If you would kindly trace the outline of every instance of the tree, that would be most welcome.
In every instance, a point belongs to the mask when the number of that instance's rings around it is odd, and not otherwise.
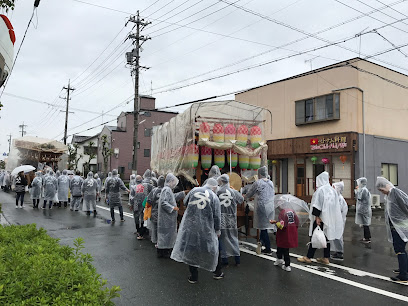
[[[87,173],[90,171],[90,164],[91,160],[95,158],[96,156],[96,152],[93,150],[95,142],[90,141],[87,147],[85,148],[88,148],[87,154],[89,158],[88,157],[88,161],[84,163],[84,172]]]
[[[109,158],[112,154],[113,156],[113,149],[110,148],[110,145],[108,141],[108,136],[105,134],[101,136],[102,144],[102,148],[101,153],[103,157],[103,160],[104,170],[106,174],[108,171],[108,164]]]
[[[77,169],[79,160],[84,156],[82,154],[78,154],[78,150],[79,146],[78,144],[72,144],[74,145],[69,144],[68,147],[68,169],[72,170],[72,169],[76,171]]]
[[[15,4],[15,0],[0,0],[0,8],[6,12],[7,12],[11,9],[12,10],[14,10]]]

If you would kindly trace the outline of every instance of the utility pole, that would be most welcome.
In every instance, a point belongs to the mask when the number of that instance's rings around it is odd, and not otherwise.
[[[139,113],[140,109],[139,88],[139,75],[140,69],[149,69],[146,67],[140,66],[139,59],[140,61],[140,49],[144,42],[150,39],[149,37],[140,34],[145,27],[152,22],[146,22],[140,18],[139,12],[138,10],[136,16],[131,15],[128,22],[135,23],[136,31],[135,33],[129,33],[128,38],[133,40],[134,48],[131,52],[126,53],[127,64],[132,65],[132,70],[131,74],[135,74],[135,85],[134,89],[135,93],[134,98],[134,124],[133,147],[133,158],[132,167],[133,173],[137,173],[137,145],[138,141]]]
[[[63,137],[65,146],[66,145],[67,137],[68,118],[68,113],[69,113],[68,109],[69,109],[70,92],[75,90],[74,88],[70,87],[70,81],[69,79],[68,86],[69,87],[63,87],[63,89],[67,90],[66,105],[66,112],[65,121],[64,138]]]
[[[22,125],[19,125],[20,130],[22,138],[26,133],[25,128],[26,127],[28,126],[24,124],[24,121]]]
[[[10,134],[6,136],[9,136],[8,143],[9,141],[9,149],[8,156],[10,153],[11,145],[12,135]]]

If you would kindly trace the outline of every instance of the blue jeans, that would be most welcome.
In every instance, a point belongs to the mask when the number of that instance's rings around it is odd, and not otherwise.
[[[23,205],[25,192],[17,192],[16,195],[16,206],[18,206],[18,205],[19,200],[22,207]]]
[[[263,245],[265,246],[265,250],[267,251],[271,251],[271,246],[269,237],[267,229],[265,229],[260,231],[260,240],[262,244]]]
[[[408,260],[407,254],[405,248],[407,243],[403,241],[396,230],[395,229],[391,229],[391,235],[392,233],[394,251],[398,257],[399,269],[399,273],[398,277],[402,280],[407,280]]]

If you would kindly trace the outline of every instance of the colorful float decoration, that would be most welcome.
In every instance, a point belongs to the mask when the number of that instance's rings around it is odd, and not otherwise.
[[[189,147],[188,151],[188,155],[187,157],[189,166],[187,167],[195,168],[198,166],[199,154],[199,149],[198,145],[194,144],[191,144]]]
[[[228,151],[227,149],[227,158],[228,164],[232,167],[230,168],[235,168],[238,164],[238,154],[233,151],[234,150],[229,149]]]
[[[311,157],[311,161],[314,165],[317,161],[319,159],[315,156],[312,156],[314,157]]]
[[[242,125],[238,128],[237,133],[237,145],[244,147],[248,146],[247,145],[248,137],[248,128],[246,125]]]
[[[252,148],[256,149],[257,148],[261,145],[259,144],[262,140],[262,135],[261,128],[258,126],[253,126],[250,131],[250,140]]]
[[[215,123],[213,129],[213,141],[219,143],[224,143],[225,136],[224,135],[224,128],[222,124],[218,123]]]
[[[260,168],[261,162],[261,156],[259,155],[257,156],[253,156],[249,157],[249,169],[251,169],[256,170]]]
[[[225,164],[225,152],[224,150],[216,149],[214,151],[214,164],[218,166],[220,169],[224,168]]]
[[[233,124],[229,124],[225,127],[224,134],[224,138],[226,143],[237,140],[236,139],[236,129],[234,125]]]
[[[328,158],[322,158],[322,163],[326,165],[330,163],[328,162],[330,162]]]
[[[244,155],[239,155],[239,165],[242,170],[246,170],[249,169],[249,157]]]
[[[212,149],[207,147],[201,147],[201,165],[204,170],[209,170],[212,165]]]
[[[203,122],[200,124],[199,131],[199,139],[202,140],[206,139],[209,140],[210,138],[210,126],[207,122]]]

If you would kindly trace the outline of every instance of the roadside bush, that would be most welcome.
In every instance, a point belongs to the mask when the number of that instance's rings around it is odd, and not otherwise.
[[[120,287],[106,288],[107,281],[103,280],[91,263],[93,260],[90,254],[82,254],[84,240],[78,237],[74,242],[74,248],[60,245],[57,239],[50,237],[43,228],[37,229],[35,224],[19,226],[13,225],[4,227],[0,226],[0,305],[6,305],[10,304],[19,305],[115,305],[111,300],[119,295]]]

